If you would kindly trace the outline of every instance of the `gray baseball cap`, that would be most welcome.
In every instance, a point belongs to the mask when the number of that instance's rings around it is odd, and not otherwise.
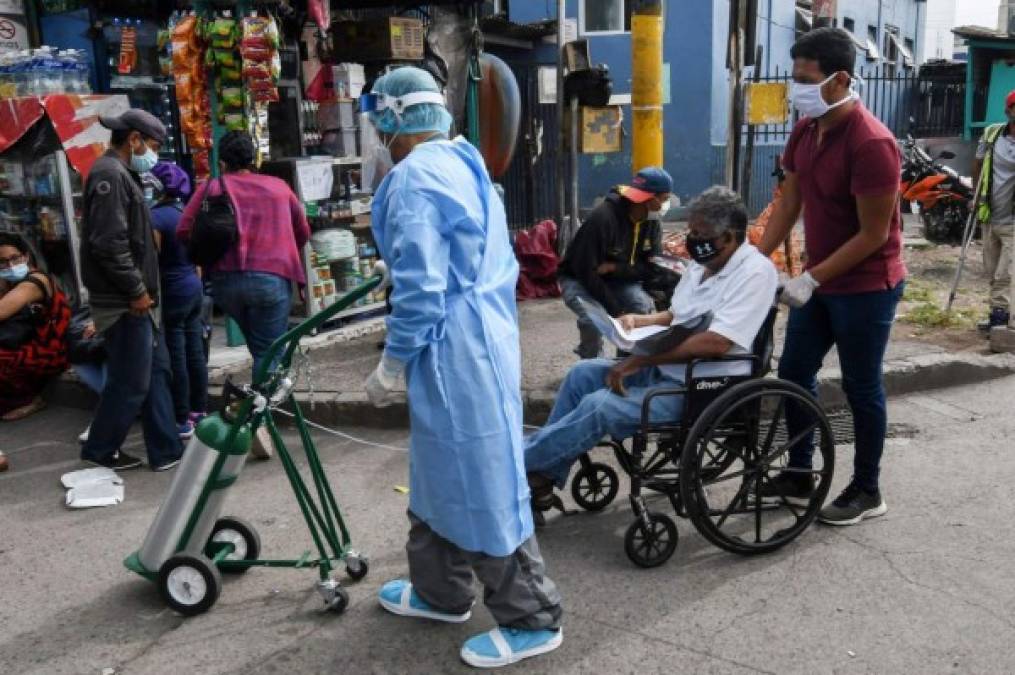
[[[167,133],[164,124],[157,118],[143,109],[131,109],[118,116],[99,116],[99,121],[102,126],[112,130],[134,130],[161,143],[166,141]]]

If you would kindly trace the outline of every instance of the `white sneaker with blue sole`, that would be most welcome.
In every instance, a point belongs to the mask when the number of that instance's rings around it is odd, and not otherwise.
[[[413,589],[411,582],[400,579],[386,582],[379,591],[379,601],[382,607],[388,611],[401,616],[422,618],[451,623],[462,623],[469,620],[471,616],[471,609],[462,614],[452,614],[437,610],[421,599]]]
[[[505,666],[536,656],[553,651],[562,644],[562,630],[529,630],[500,627],[473,637],[466,641],[461,650],[461,657],[465,663],[478,668],[493,668]]]

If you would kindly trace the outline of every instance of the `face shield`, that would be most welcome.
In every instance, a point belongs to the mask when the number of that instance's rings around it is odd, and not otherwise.
[[[410,107],[425,104],[445,105],[445,99],[441,93],[429,91],[419,91],[397,96],[380,93],[368,93],[360,97],[359,104],[361,123],[362,187],[374,191],[394,165],[389,146],[398,133],[418,133],[413,124],[403,119],[403,113]],[[388,110],[396,120],[396,127],[388,132],[391,138],[386,145],[375,127],[376,120]]]

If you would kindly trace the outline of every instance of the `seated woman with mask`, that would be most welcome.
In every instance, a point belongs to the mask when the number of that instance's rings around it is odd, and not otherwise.
[[[67,349],[65,337],[71,314],[65,295],[50,276],[38,270],[33,264],[28,246],[20,236],[0,232],[0,420],[13,421],[26,417],[43,408],[41,393],[46,384],[67,367]]]

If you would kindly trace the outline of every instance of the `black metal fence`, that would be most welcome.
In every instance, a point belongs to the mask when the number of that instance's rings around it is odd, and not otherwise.
[[[964,74],[953,70],[946,72],[933,71],[925,75],[923,71],[903,70],[882,66],[869,69],[861,69],[858,74],[858,87],[865,106],[900,138],[911,132],[916,137],[961,136],[963,122],[966,85]],[[792,118],[784,124],[754,126],[755,142],[761,144],[784,143],[795,122]],[[790,71],[777,68],[774,72],[759,78],[759,82],[782,82],[788,85],[792,80]]]
[[[961,136],[963,129],[966,86],[964,68],[924,68],[919,71],[894,69],[889,66],[859,70],[858,87],[864,105],[900,139],[911,133],[916,138]],[[753,176],[749,192],[745,196],[750,211],[756,216],[769,201],[777,179],[771,174],[776,160],[796,121],[795,114],[785,123],[753,126],[755,146],[752,161]],[[757,81],[791,83],[791,71],[776,68],[772,73],[761,77]],[[721,181],[726,148],[716,148],[713,159],[715,168],[713,179]],[[746,142],[749,129],[745,126],[741,138]],[[747,154],[741,151],[742,162]]]

